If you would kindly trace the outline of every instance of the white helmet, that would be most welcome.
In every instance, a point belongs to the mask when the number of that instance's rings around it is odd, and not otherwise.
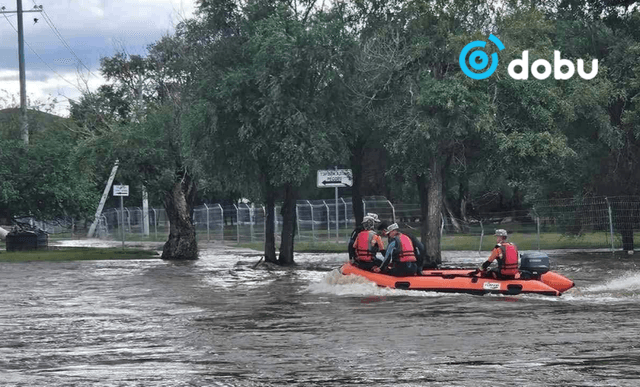
[[[379,219],[377,214],[373,213],[367,213],[365,217],[365,218],[369,217],[372,218],[375,223],[380,223],[381,221]]]
[[[394,223],[390,225],[386,228],[387,233],[391,233],[389,232],[399,229],[399,227],[397,223]]]
[[[502,236],[506,238],[508,235],[507,236],[507,231],[504,229],[497,229],[494,235],[497,236]]]
[[[375,219],[368,215],[363,218],[362,225],[365,230],[373,230],[375,223]]]

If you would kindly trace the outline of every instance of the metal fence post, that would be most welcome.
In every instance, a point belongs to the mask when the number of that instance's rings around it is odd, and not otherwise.
[[[480,253],[482,246],[484,234],[484,229],[482,221],[480,219],[481,232],[480,239],[480,243],[478,251]]]
[[[326,201],[323,200],[324,205],[325,205],[327,216],[327,239],[330,239],[330,210],[328,205],[327,205]]]
[[[246,205],[249,211],[250,234],[250,241],[253,242],[254,242],[254,205],[253,202],[250,208],[247,203]]]
[[[155,208],[152,208],[152,210],[154,214],[154,223],[155,237],[156,241],[158,237],[157,233],[158,233],[157,229],[158,223],[158,219],[157,212]]]
[[[311,216],[312,235],[312,241],[316,242],[315,241],[316,237],[315,232],[314,215],[313,211],[313,207],[309,201],[307,200],[308,205],[309,203]]]
[[[206,212],[207,233],[207,240],[209,243],[210,239],[210,229],[209,222],[210,224],[209,212],[209,208],[206,203],[202,204],[204,205]]]
[[[126,210],[127,214],[127,222],[128,226],[127,231],[129,233],[131,233],[130,218],[130,212],[128,208],[126,207],[123,209]],[[123,225],[124,227],[124,223],[123,221]],[[123,215],[124,217],[124,214]]]
[[[274,231],[275,235],[278,235],[278,224],[277,213],[278,215],[277,209],[277,205],[274,204]],[[296,202],[296,219],[298,236],[300,235],[299,224],[298,209],[298,205]]]
[[[267,215],[266,211],[265,206],[261,206],[263,211],[263,243],[266,239],[267,230]]]
[[[220,220],[221,228],[221,242],[224,242],[224,211],[222,206],[219,203],[217,204],[220,210],[220,214],[221,216]]]
[[[297,234],[301,239],[300,228],[300,219],[298,207],[299,205],[300,204],[296,203],[296,216],[297,228],[298,234]],[[277,212],[275,213],[277,214]],[[277,217],[277,215],[275,216]],[[275,206],[274,207],[275,209]],[[277,225],[277,222],[276,223]]]
[[[612,212],[608,197],[604,197],[607,204],[608,209],[609,223],[610,229],[611,247],[611,251],[614,252],[615,251],[614,244],[614,232],[612,218]]]
[[[347,213],[347,204],[341,196],[340,200],[341,199],[344,205],[344,219],[345,227],[344,227],[347,234],[346,234],[348,238],[348,222]]]
[[[390,206],[392,210],[392,213],[393,223],[396,223],[395,209],[391,202],[388,199],[387,201]]]
[[[233,205],[236,210],[236,215],[237,241],[238,245],[240,243],[240,239],[239,218],[239,210],[235,203]]]
[[[540,219],[534,205],[533,210],[533,212],[536,220],[537,232],[537,249],[540,250]]]

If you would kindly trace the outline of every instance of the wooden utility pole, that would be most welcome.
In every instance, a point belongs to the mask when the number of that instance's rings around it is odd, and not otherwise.
[[[29,144],[29,134],[27,116],[26,78],[25,69],[24,41],[23,14],[25,12],[42,12],[42,6],[37,6],[32,10],[23,11],[22,6],[22,0],[17,0],[17,11],[5,11],[4,6],[0,10],[0,14],[17,13],[18,23],[19,67],[20,91],[20,113],[21,133],[21,137],[25,144]]]

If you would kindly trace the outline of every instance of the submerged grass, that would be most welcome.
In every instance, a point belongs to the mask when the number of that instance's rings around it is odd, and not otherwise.
[[[154,251],[138,249],[102,248],[72,248],[8,252],[4,251],[0,252],[0,262],[18,262],[41,261],[67,261],[90,260],[120,260],[143,259],[158,259],[159,255]]]

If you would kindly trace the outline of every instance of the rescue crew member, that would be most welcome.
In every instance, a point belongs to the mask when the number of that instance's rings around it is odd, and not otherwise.
[[[387,227],[386,232],[389,243],[387,247],[384,260],[381,265],[373,268],[374,272],[384,272],[387,274],[399,276],[406,276],[415,275],[417,271],[416,258],[413,245],[409,237],[399,232],[397,223],[393,223]]]
[[[377,219],[377,215],[373,214],[368,214],[363,219],[362,226],[363,230],[358,233],[352,246],[355,252],[355,257],[354,261],[357,266],[366,270],[370,270],[375,266],[379,265],[380,261],[376,257],[377,252],[381,251],[384,252],[384,246],[382,240],[378,234],[374,231],[375,223]]]
[[[518,262],[519,253],[516,245],[512,243],[506,242],[507,236],[507,231],[503,229],[497,229],[495,232],[497,243],[491,253],[490,257],[484,262],[479,270],[486,276],[491,276],[495,278],[512,279],[519,273]],[[498,268],[495,269],[487,270],[491,264],[496,258],[498,262]]]
[[[411,240],[412,244],[414,248],[414,254],[416,258],[417,272],[418,275],[422,275],[422,271],[425,265],[426,249],[423,243],[416,237],[410,234],[406,234]],[[386,222],[382,222],[378,227],[379,233],[380,231],[383,236],[386,235],[388,225]],[[428,268],[437,268],[429,263]]]

